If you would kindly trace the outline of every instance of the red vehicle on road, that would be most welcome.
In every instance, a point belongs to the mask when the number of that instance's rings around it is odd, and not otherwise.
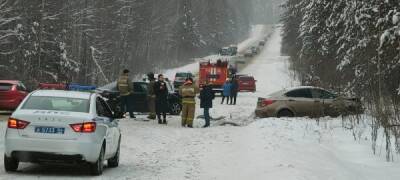
[[[228,77],[229,79],[229,73],[228,62],[226,61],[219,60],[215,63],[208,61],[204,62],[200,62],[199,77],[199,84],[201,88],[207,81],[211,84],[211,85],[214,91],[221,92],[222,92],[222,87],[225,82]]]
[[[237,75],[237,77],[239,85],[239,91],[246,91],[255,92],[256,90],[256,81],[253,76],[245,75]]]
[[[59,90],[67,90],[67,84],[63,83],[39,83],[38,88],[39,89],[44,89]]]
[[[22,82],[15,80],[0,80],[0,110],[15,110],[18,106],[28,94],[29,93],[26,88],[23,84]]]

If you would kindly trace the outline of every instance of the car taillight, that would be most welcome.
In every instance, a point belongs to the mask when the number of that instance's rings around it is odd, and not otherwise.
[[[9,118],[8,121],[8,128],[17,129],[23,129],[27,127],[30,122],[25,121],[16,119],[14,118]]]
[[[84,123],[70,124],[70,125],[74,132],[90,133],[95,132],[96,128],[96,123],[94,122],[86,122]]]
[[[264,107],[272,104],[276,101],[275,100],[265,99],[263,100],[262,101],[261,106]]]

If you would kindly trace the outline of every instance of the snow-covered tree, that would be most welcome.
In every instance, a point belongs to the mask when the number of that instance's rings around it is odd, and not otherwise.
[[[219,47],[236,41],[246,35],[250,26],[248,17],[252,6],[251,1],[228,0],[214,1],[208,1],[170,0],[166,1],[150,0],[74,0],[62,1],[40,0],[0,0],[0,77],[8,79],[18,78],[35,87],[38,82],[46,81],[50,82],[63,81],[96,84],[104,84],[115,79],[123,68],[129,68],[135,73],[142,73],[183,63],[191,58],[207,54]],[[24,68],[22,73],[15,74],[9,73],[19,71]]]
[[[400,104],[400,99],[398,95],[398,89],[400,81],[400,43],[399,18],[400,1],[394,0],[379,1],[357,0],[348,1],[344,0],[333,1],[323,0],[306,0],[302,1],[288,0],[284,6],[286,10],[282,19],[283,25],[283,51],[291,56],[292,65],[304,84],[309,84],[310,80],[317,79],[319,83],[310,83],[329,88],[333,88],[342,93],[354,94],[363,97],[375,118],[373,135],[376,139],[377,128],[384,127],[389,147],[391,135],[395,135],[397,144],[400,151],[400,127],[400,118],[396,112]],[[390,152],[388,147],[388,160],[390,159]]]

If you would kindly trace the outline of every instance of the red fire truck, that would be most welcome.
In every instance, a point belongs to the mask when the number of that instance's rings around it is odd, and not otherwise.
[[[222,87],[225,82],[228,77],[229,79],[229,72],[228,63],[227,61],[217,60],[217,62],[215,63],[209,61],[201,62],[200,61],[199,76],[199,84],[201,88],[206,82],[207,81],[210,83],[213,88],[213,90],[218,92],[222,92]]]

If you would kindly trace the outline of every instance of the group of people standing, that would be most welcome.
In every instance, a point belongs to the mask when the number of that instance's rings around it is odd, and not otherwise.
[[[223,95],[222,99],[221,104],[223,104],[226,98],[226,104],[235,105],[236,105],[236,101],[239,90],[239,84],[236,76],[234,76],[230,79],[228,78],[224,84],[223,87],[222,95]]]
[[[198,87],[194,82],[192,78],[188,77],[185,81],[183,85],[179,89],[179,94],[182,98],[182,112],[181,116],[182,120],[181,123],[182,127],[193,128],[193,122],[195,114],[196,100],[195,101],[196,95],[200,93],[200,105],[204,110],[205,124],[203,127],[210,127],[210,120],[209,109],[212,108],[212,102],[215,97],[214,93],[209,83],[206,83],[201,90]],[[159,74],[156,82],[156,80],[153,73],[148,73],[147,77],[149,81],[147,89],[148,89],[147,96],[149,114],[147,118],[153,120],[157,118],[159,124],[167,124],[166,114],[169,112],[168,101],[168,87],[162,74]],[[130,118],[135,118],[133,111],[132,104],[129,97],[133,92],[133,86],[132,82],[129,77],[129,70],[125,69],[122,74],[117,81],[117,89],[119,90],[121,98],[121,104],[123,112],[129,112]]]
[[[209,83],[207,81],[200,91],[199,87],[194,82],[192,78],[190,78],[190,77],[185,80],[184,84],[180,87],[179,92],[179,93],[182,98],[182,126],[183,127],[193,128],[193,119],[194,121],[196,103],[195,99],[197,94],[199,93],[201,94],[197,97],[200,99],[200,106],[204,111],[205,124],[202,128],[206,128],[210,126],[210,120],[211,118],[209,112],[210,108],[212,108],[215,95]]]
[[[148,90],[147,95],[148,107],[150,112],[148,118],[150,119],[154,119],[158,118],[158,124],[167,124],[166,115],[168,111],[168,89],[166,83],[162,74],[158,75],[158,81],[156,81],[153,73],[149,73],[148,76],[149,82],[147,90]],[[129,76],[129,70],[125,69],[122,74],[117,81],[117,88],[120,93],[121,103],[121,107],[123,112],[129,112],[130,118],[136,118],[133,112],[133,107],[132,102],[130,98],[134,90],[132,82]]]

